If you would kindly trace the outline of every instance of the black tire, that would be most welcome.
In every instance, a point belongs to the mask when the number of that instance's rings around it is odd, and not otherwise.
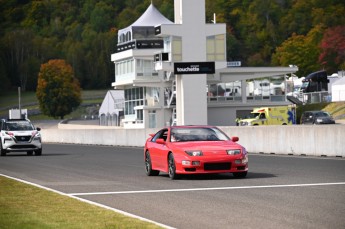
[[[152,170],[152,165],[149,151],[147,151],[145,155],[145,165],[146,175],[149,176],[157,176],[159,175],[159,171],[157,170]]]
[[[0,144],[0,155],[2,156],[6,156],[7,151],[4,149],[3,150],[2,143],[1,141]]]
[[[236,178],[245,178],[247,175],[247,171],[245,172],[241,172],[233,173],[233,176]]]
[[[173,153],[169,154],[168,161],[168,171],[170,179],[175,180],[173,179],[178,179],[178,175],[176,173],[176,166],[173,154],[171,154]]]
[[[34,155],[33,154],[33,151],[27,151],[27,155],[30,156]]]
[[[42,154],[42,149],[38,149],[40,150],[36,150],[35,153],[36,156],[41,156]]]

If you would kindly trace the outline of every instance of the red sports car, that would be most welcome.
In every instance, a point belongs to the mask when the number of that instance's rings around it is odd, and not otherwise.
[[[235,142],[240,139],[236,137],[229,138],[226,134],[216,127],[212,126],[170,126],[162,129],[155,134],[150,134],[151,137],[147,139],[144,150],[145,169],[148,176],[155,176],[159,175],[160,171],[168,173],[171,179],[176,179],[179,175],[186,174],[198,174],[221,173],[231,173],[236,177],[242,178],[246,177],[248,170],[248,155],[246,149]]]

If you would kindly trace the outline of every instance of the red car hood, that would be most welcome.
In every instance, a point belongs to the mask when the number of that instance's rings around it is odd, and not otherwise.
[[[204,156],[210,154],[214,155],[215,153],[218,154],[227,154],[226,150],[233,149],[242,149],[242,147],[238,144],[234,142],[230,141],[197,141],[193,142],[179,142],[171,143],[171,148],[174,148],[182,151],[195,150],[200,150],[202,151]]]

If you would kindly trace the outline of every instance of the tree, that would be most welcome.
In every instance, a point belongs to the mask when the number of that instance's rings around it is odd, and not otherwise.
[[[289,66],[290,65],[297,65],[299,69],[296,75],[305,76],[312,72],[322,69],[322,66],[318,64],[318,59],[320,52],[318,45],[321,39],[322,35],[322,31],[320,27],[314,27],[306,36],[293,34],[290,38],[283,42],[281,46],[277,47],[276,51],[272,57],[272,64],[275,65]]]
[[[21,30],[17,30],[9,32],[5,36],[2,40],[4,45],[4,57],[5,59],[8,77],[10,79],[13,86],[20,86],[24,92],[25,91],[28,77],[28,69],[24,67],[26,59],[32,54],[33,46],[32,41],[34,37],[34,33],[30,30],[22,29]]]
[[[345,65],[345,26],[338,26],[336,27],[330,28],[325,31],[320,47],[321,47],[321,53],[319,57],[319,60],[320,64],[324,65],[326,69],[329,73],[336,72]]]
[[[110,29],[113,22],[112,21],[112,8],[105,3],[104,2],[100,2],[96,4],[91,14],[90,21],[91,24],[94,31],[99,32],[105,32]]]
[[[40,65],[51,59],[63,59],[72,65],[75,77],[79,80],[81,87],[85,89],[91,89],[108,88],[114,77],[114,66],[110,59],[110,55],[116,51],[117,31],[130,25],[139,18],[151,3],[165,16],[174,21],[174,0],[79,0],[75,1],[65,0],[52,0],[48,1],[36,0],[0,0],[0,75],[0,83],[2,88],[11,89],[20,86],[22,90],[35,90]],[[322,63],[318,62],[319,58],[318,52],[325,52],[324,48],[320,46],[321,39],[317,42],[313,42],[307,47],[309,37],[314,38],[309,35],[310,31],[322,25],[322,30],[345,25],[345,7],[344,0],[315,0],[309,1],[287,0],[206,0],[206,23],[211,23],[216,12],[217,23],[225,23],[227,28],[227,59],[242,61],[242,66],[270,66],[272,62],[272,56],[277,47],[282,47],[295,39],[298,43],[300,36],[304,36],[302,42],[293,50],[301,62],[292,61],[303,71],[309,73],[324,67],[329,70],[330,59],[322,57]],[[282,65],[293,63],[289,60]]]
[[[65,60],[57,59],[59,60],[51,60],[46,63],[41,65],[40,71],[38,77],[38,84],[36,94],[39,104],[41,110],[44,114],[55,118],[59,118],[63,119],[65,115],[69,114],[76,108],[80,105],[81,101],[81,90],[79,85],[79,81],[74,77],[74,72],[71,66],[65,62]]]

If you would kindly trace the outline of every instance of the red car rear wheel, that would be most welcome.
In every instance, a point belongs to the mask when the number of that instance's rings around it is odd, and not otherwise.
[[[155,176],[159,175],[159,171],[157,170],[152,170],[152,165],[149,151],[147,151],[145,155],[145,165],[146,175],[151,176]]]

